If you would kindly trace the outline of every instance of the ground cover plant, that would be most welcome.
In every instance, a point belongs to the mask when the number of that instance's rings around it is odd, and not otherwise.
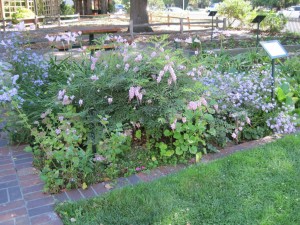
[[[48,61],[29,49],[22,50],[19,45],[23,36],[13,33],[10,39],[0,42],[8,51],[9,65],[1,69],[1,82],[0,103],[6,110],[6,116],[13,118],[7,122],[7,128],[13,141],[27,141],[30,145],[26,150],[33,152],[35,166],[41,170],[41,176],[45,183],[45,191],[54,193],[66,188],[86,187],[93,183],[131,174],[138,171],[150,169],[162,164],[185,163],[192,159],[199,161],[202,154],[216,151],[227,143],[255,139],[271,133],[289,133],[295,130],[298,115],[299,83],[296,74],[292,80],[288,75],[298,70],[297,64],[288,70],[283,69],[285,64],[294,65],[290,60],[277,69],[275,98],[271,98],[272,80],[270,76],[270,61],[266,55],[250,52],[233,57],[222,51],[218,53],[201,49],[196,50],[192,56],[186,54],[180,49],[171,48],[166,36],[150,38],[148,46],[141,51],[136,43],[129,44],[121,37],[107,37],[119,47],[114,51],[97,51],[93,56],[82,46],[82,56],[80,60],[75,60],[71,57],[59,62],[54,58]],[[69,45],[80,39],[80,33],[67,33],[60,36],[46,36],[52,44],[56,41]],[[189,38],[185,43],[194,44]]]
[[[300,206],[300,182],[299,178],[300,166],[300,141],[299,134],[287,136],[275,142],[243,152],[238,153],[210,163],[195,165],[176,174],[151,182],[128,187],[113,191],[103,196],[88,200],[71,203],[62,203],[57,205],[56,210],[63,220],[64,224],[169,224],[299,224],[300,220],[299,212]]]

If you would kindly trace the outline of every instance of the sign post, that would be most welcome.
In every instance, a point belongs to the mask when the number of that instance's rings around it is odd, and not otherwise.
[[[259,26],[262,21],[263,21],[266,16],[267,15],[258,15],[250,22],[253,23],[257,23],[257,33],[256,44],[256,48],[258,48],[259,38]]]
[[[211,16],[212,18],[212,29],[211,36],[211,40],[212,42],[213,34],[213,18],[216,14],[218,12],[216,11],[210,11],[208,15],[209,16]]]
[[[272,60],[272,74],[271,72],[272,80],[272,90],[271,95],[272,99],[274,98],[275,80],[275,59],[285,57],[289,56],[288,55],[287,51],[284,48],[280,43],[278,40],[272,40],[270,41],[261,41],[260,43],[269,56]]]

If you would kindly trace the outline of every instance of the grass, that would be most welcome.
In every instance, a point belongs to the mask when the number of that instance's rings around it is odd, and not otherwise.
[[[65,224],[96,224],[110,225],[114,224],[121,225],[130,224],[135,225],[154,224],[171,225],[178,224],[244,224],[300,224],[300,140],[299,135],[289,135],[275,142],[244,152],[240,152],[222,159],[206,164],[195,165],[176,174],[148,183],[144,183],[113,191],[101,197],[74,203],[59,204],[56,209],[61,216]],[[77,222],[71,222],[70,218],[75,218]]]

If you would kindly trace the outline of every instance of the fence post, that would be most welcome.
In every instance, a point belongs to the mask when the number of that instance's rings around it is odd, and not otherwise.
[[[219,25],[218,21],[219,23],[219,18],[217,16],[215,21],[216,25],[216,28],[219,28],[218,23]]]
[[[170,25],[170,18],[169,13],[167,19],[168,17],[168,28]]]
[[[188,29],[190,29],[190,19],[191,18],[187,17],[188,25]]]
[[[133,39],[134,36],[133,31],[133,20],[130,20],[130,24],[129,28],[131,37]]]
[[[149,22],[152,23],[152,13],[150,11],[149,16]]]
[[[58,22],[59,28],[61,26],[61,22],[60,13],[58,16]]]
[[[223,29],[225,30],[227,28],[226,23],[226,18],[223,18]]]
[[[6,19],[2,18],[3,27],[3,31],[7,31],[6,30],[5,24],[6,26],[5,20]]]
[[[183,34],[183,18],[180,18],[180,33]]]

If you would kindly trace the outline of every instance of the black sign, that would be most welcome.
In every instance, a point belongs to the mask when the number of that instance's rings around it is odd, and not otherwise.
[[[257,15],[252,21],[251,23],[259,23],[263,21],[263,19],[267,16],[265,15]]]
[[[209,16],[215,16],[217,13],[217,11],[210,11],[208,15]]]

